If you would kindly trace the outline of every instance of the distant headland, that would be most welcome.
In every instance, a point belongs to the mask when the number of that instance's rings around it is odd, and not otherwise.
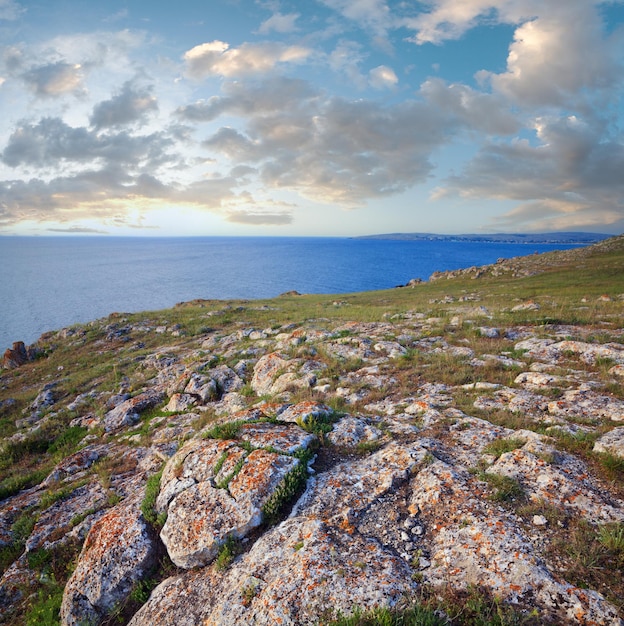
[[[429,233],[394,233],[370,235],[353,237],[355,239],[411,240],[418,241],[447,241],[470,242],[497,243],[555,244],[592,244],[613,236],[608,234],[584,232],[550,232],[548,233],[505,233],[483,234],[461,234],[449,235]]]

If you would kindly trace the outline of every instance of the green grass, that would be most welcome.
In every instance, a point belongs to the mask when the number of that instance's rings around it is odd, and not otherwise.
[[[156,500],[160,492],[160,482],[164,467],[160,471],[148,478],[145,488],[145,494],[141,504],[141,511],[145,520],[158,531],[163,527],[166,520],[166,512],[162,514],[158,514],[155,509]]]
[[[485,454],[491,454],[498,458],[503,454],[522,447],[526,443],[525,439],[513,437],[515,438],[503,438],[495,439],[484,447],[483,452]]]

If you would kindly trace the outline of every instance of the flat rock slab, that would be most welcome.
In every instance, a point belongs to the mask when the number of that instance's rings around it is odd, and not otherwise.
[[[103,421],[103,426],[107,432],[112,432],[124,427],[135,424],[139,419],[139,413],[147,409],[156,406],[166,398],[166,392],[159,388],[153,388],[123,402],[105,414]]]
[[[328,438],[331,443],[336,446],[350,448],[356,447],[360,444],[371,443],[379,440],[382,435],[381,431],[375,427],[368,424],[362,419],[351,416],[347,416],[340,419],[334,426],[332,431],[328,434]]]
[[[566,391],[561,398],[548,404],[548,411],[552,414],[569,418],[583,418],[596,421],[602,418],[614,421],[624,421],[624,402],[606,395],[600,395],[588,390],[582,389]]]
[[[333,414],[333,410],[324,404],[314,401],[306,401],[289,406],[282,411],[278,413],[279,420],[282,421],[300,424],[306,424],[318,419],[327,418]]]
[[[143,579],[154,565],[157,558],[157,547],[148,530],[147,525],[141,515],[139,498],[135,498],[131,501],[121,503],[93,525],[88,535],[78,560],[77,566],[66,586],[63,597],[60,614],[62,626],[79,626],[85,624],[97,624],[128,597],[135,582]]]
[[[237,559],[225,575],[219,577],[208,568],[166,580],[154,590],[149,600],[130,622],[130,626],[190,626],[198,623],[214,626],[253,624],[257,626],[310,626],[318,624],[319,615],[326,614],[328,610],[340,611],[349,616],[356,605],[364,610],[379,606],[395,607],[405,595],[416,591],[416,585],[411,579],[409,566],[391,551],[386,549],[376,540],[342,530],[304,516],[289,519],[263,535],[245,555]]]

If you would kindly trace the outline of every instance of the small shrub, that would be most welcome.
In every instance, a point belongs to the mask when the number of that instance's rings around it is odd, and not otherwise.
[[[243,422],[239,422],[235,421],[217,425],[214,426],[203,435],[206,438],[227,440],[230,439],[236,439],[240,430],[240,428]]]
[[[303,489],[307,481],[308,474],[307,461],[300,459],[296,467],[288,473],[272,495],[265,503],[262,508],[262,512],[266,523],[271,525],[277,522],[286,506],[291,503],[295,496],[299,494]]]
[[[217,570],[220,571],[227,569],[237,555],[241,553],[241,546],[239,542],[235,537],[236,536],[230,534],[222,545],[216,558],[214,563]]]

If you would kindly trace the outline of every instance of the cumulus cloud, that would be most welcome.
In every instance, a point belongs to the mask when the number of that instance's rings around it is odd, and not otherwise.
[[[154,167],[163,159],[166,151],[172,144],[172,139],[164,132],[136,136],[126,132],[100,135],[83,127],[70,127],[61,118],[42,118],[37,124],[23,124],[14,130],[1,156],[2,162],[12,167],[23,165],[43,168],[56,165],[62,161],[83,165],[90,162],[101,159],[120,164],[146,163]]]
[[[621,81],[619,62],[614,58],[612,49],[603,32],[602,22],[596,6],[591,2],[572,0],[546,11],[540,16],[525,22],[516,29],[507,60],[507,72],[489,75],[494,89],[519,103],[526,105],[570,106],[570,98],[578,94],[583,98],[583,92],[588,89],[612,89],[616,80]]]
[[[134,86],[131,81],[127,81],[123,86],[119,94],[106,101],[101,102],[94,107],[90,121],[91,125],[98,129],[125,125],[142,120],[148,112],[158,111],[158,105],[151,88],[142,88]]]
[[[37,96],[50,97],[54,97],[74,92],[82,91],[83,87],[83,81],[82,68],[80,64],[72,64],[62,61],[32,68],[22,75],[23,80],[30,86]]]
[[[195,79],[201,79],[213,75],[228,77],[255,74],[269,72],[278,64],[291,63],[300,63],[310,56],[311,50],[301,46],[288,46],[273,42],[253,44],[244,44],[237,48],[230,48],[229,44],[216,40],[211,42],[198,45],[186,52],[184,56],[188,75]]]
[[[540,118],[535,124],[536,141],[516,140],[509,143],[490,143],[485,145],[459,176],[450,177],[447,189],[467,197],[512,200],[520,202],[515,208],[496,222],[504,227],[555,229],[574,229],[604,224],[613,224],[624,219],[624,181],[621,176],[624,166],[624,144],[620,137],[610,137],[602,126],[590,124],[573,116],[563,118]]]
[[[290,110],[297,109],[308,100],[317,97],[317,93],[305,80],[282,77],[271,77],[259,82],[225,81],[222,86],[222,96],[213,96],[207,100],[203,100],[179,108],[176,113],[182,120],[193,122],[210,121],[225,113],[243,116],[250,116],[275,112],[281,110]]]
[[[258,34],[267,34],[271,32],[284,33],[291,33],[297,31],[296,21],[301,16],[298,13],[284,14],[277,12],[262,23],[258,30]]]

